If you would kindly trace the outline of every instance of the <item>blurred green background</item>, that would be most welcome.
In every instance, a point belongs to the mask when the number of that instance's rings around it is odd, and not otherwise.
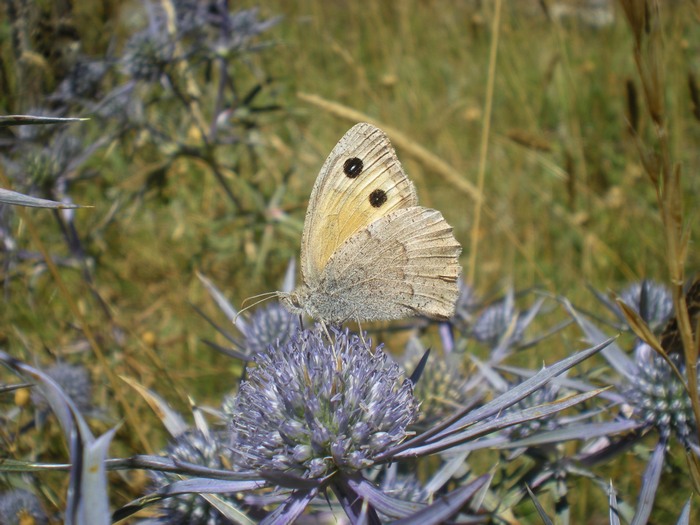
[[[616,291],[641,277],[668,281],[666,249],[654,191],[640,160],[652,154],[656,131],[645,109],[632,51],[632,36],[619,6],[602,2],[604,9],[593,18],[582,2],[505,2],[494,33],[494,2],[409,0],[401,2],[275,1],[261,3],[260,18],[282,15],[281,21],[264,34],[265,47],[240,58],[231,70],[242,92],[261,85],[257,103],[278,108],[255,115],[234,107],[230,120],[247,131],[246,146],[216,152],[237,168],[222,172],[236,198],[228,199],[206,164],[191,158],[169,158],[170,151],[149,143],[148,130],[101,146],[83,166],[69,193],[76,202],[94,207],[76,211],[76,224],[93,264],[91,284],[70,263],[60,268],[69,291],[106,352],[110,366],[186,406],[185,392],[202,402],[215,399],[234,384],[221,371],[237,366],[202,344],[202,338],[224,341],[192,308],[194,304],[225,325],[195,272],[208,276],[237,307],[249,296],[278,289],[289,258],[297,256],[307,198],[325,157],[344,132],[357,121],[351,109],[404,136],[395,143],[404,168],[417,185],[420,203],[441,210],[462,244],[465,274],[479,293],[538,286],[590,309],[600,308],[586,287]],[[18,56],[12,50],[12,21],[5,11],[2,26],[2,90],[0,104],[3,114],[28,113],[60,82],[60,70],[78,52],[98,57],[122,48],[128,36],[145,24],[142,3],[111,0],[62,3],[36,0],[36,26],[29,29],[33,52]],[[664,2],[661,8],[663,81],[672,160],[682,167],[686,224],[694,240],[698,233],[699,112],[692,95],[700,57],[699,6],[689,2]],[[21,266],[4,273],[4,304],[0,311],[0,343],[31,363],[88,353],[80,327],[50,275]],[[50,254],[67,256],[64,241],[50,211],[32,210],[26,212]],[[579,522],[599,523],[607,514],[604,500],[583,490],[574,505]],[[530,355],[532,366],[561,356],[578,344],[575,336],[544,347]],[[640,481],[632,468],[617,465],[608,472],[622,493],[635,494]],[[675,515],[689,488],[675,472],[668,478],[683,487],[678,495],[662,494],[658,516]],[[154,449],[159,448],[159,424],[134,392],[123,389],[142,414]],[[466,186],[477,185],[482,151],[485,159],[481,223],[474,229],[477,200]],[[204,114],[209,114],[216,76],[198,77]],[[104,128],[94,120],[74,125],[88,142],[98,140]],[[37,250],[24,221],[15,221],[13,235],[28,250]],[[490,58],[496,35],[498,39],[490,115],[486,111]],[[178,138],[183,144],[202,145],[195,126],[178,126]],[[152,103],[148,114],[168,127],[168,107]],[[123,435],[112,453],[131,453],[141,445]],[[700,266],[700,256],[691,241],[687,264],[690,274]],[[486,118],[491,124],[485,151],[481,150]],[[110,389],[102,388],[103,403],[110,404]],[[248,1],[237,3],[235,9],[257,6]],[[104,377],[99,366],[93,367],[94,378]],[[424,152],[442,161],[438,166]],[[455,176],[468,184],[455,185]]]

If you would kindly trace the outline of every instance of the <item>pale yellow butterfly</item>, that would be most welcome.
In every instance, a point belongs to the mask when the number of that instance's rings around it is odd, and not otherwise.
[[[461,271],[458,259],[461,249],[452,232],[452,228],[439,211],[419,206],[414,186],[407,177],[386,134],[369,123],[358,123],[343,136],[327,158],[314,185],[306,214],[302,238],[301,257],[303,284],[291,293],[278,292],[282,303],[293,313],[305,313],[324,323],[341,323],[347,320],[365,321],[397,319],[415,315],[424,315],[439,319],[447,319],[453,315],[458,292],[457,280]]]

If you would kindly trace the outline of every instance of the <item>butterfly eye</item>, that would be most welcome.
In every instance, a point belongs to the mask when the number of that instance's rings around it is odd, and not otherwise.
[[[364,165],[362,160],[356,157],[353,157],[346,160],[343,165],[343,170],[347,177],[353,179],[357,177],[362,172]]]
[[[387,195],[385,191],[380,189],[376,189],[370,194],[369,199],[370,204],[374,207],[377,208],[381,207],[387,200]]]

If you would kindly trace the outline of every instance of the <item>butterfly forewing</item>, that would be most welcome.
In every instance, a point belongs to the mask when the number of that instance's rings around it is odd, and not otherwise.
[[[324,164],[312,191],[305,220],[301,252],[302,270],[305,282],[313,288],[332,255],[350,237],[381,218],[399,209],[415,206],[417,202],[414,186],[407,177],[385,133],[370,124],[360,123],[351,128],[336,145]]]

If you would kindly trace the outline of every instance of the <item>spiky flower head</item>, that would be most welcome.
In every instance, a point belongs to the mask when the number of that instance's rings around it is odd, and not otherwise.
[[[65,78],[60,84],[53,96],[58,99],[68,101],[79,101],[83,99],[94,97],[98,92],[102,81],[109,69],[109,65],[105,60],[99,59],[90,59],[86,57],[80,57],[73,65]]]
[[[40,525],[48,524],[48,519],[37,497],[31,492],[21,489],[14,489],[0,494],[0,524],[5,525],[23,525],[27,524]]]
[[[414,502],[424,502],[428,500],[430,496],[429,490],[425,486],[425,485],[419,478],[415,471],[410,473],[392,473],[385,476],[380,483],[381,490],[386,494],[392,497],[406,501]]]
[[[319,478],[338,470],[354,471],[371,466],[376,455],[403,440],[408,434],[406,428],[416,419],[418,407],[410,382],[402,377],[399,367],[379,348],[372,351],[369,343],[347,331],[335,331],[332,341],[326,341],[319,331],[299,331],[287,344],[273,344],[255,358],[256,367],[251,370],[247,381],[242,384],[235,400],[232,424],[234,460],[244,468],[289,472],[301,477]]]
[[[271,303],[256,310],[249,319],[246,320],[243,330],[247,350],[252,354],[257,354],[263,351],[270,345],[278,343],[282,345],[287,343],[298,329],[298,317],[292,314],[279,303]]]
[[[78,154],[84,146],[80,137],[67,133],[60,133],[53,136],[46,145],[37,146],[28,151],[22,162],[22,170],[32,187],[38,187],[46,190],[65,191],[64,187],[56,187],[62,185],[61,177],[69,164]]]
[[[217,433],[206,434],[200,431],[193,431],[182,434],[166,447],[164,455],[176,461],[191,463],[206,467],[217,469],[231,469],[231,452]],[[161,502],[159,522],[176,525],[221,525],[231,523],[204,498],[197,494],[191,493],[168,498]],[[178,475],[160,471],[151,471],[151,477],[156,488],[161,488],[180,479]],[[231,499],[231,496],[219,495],[223,500]]]
[[[174,59],[175,45],[165,31],[153,30],[140,32],[133,35],[126,44],[121,61],[122,68],[126,74],[137,80],[142,80],[150,82],[157,81]]]
[[[673,303],[670,291],[665,285],[649,280],[645,280],[630,285],[620,292],[620,298],[623,302],[635,310],[645,320],[652,330],[656,331],[664,325],[673,312]]]
[[[455,306],[455,313],[453,319],[454,324],[460,329],[465,331],[474,322],[474,315],[478,308],[478,298],[474,289],[474,288],[464,282],[460,279],[458,283],[459,289],[459,294]]]
[[[476,320],[472,328],[472,334],[475,339],[480,342],[488,345],[493,348],[503,343],[505,336],[510,347],[521,340],[525,329],[525,324],[521,320],[520,313],[515,306],[512,294],[508,294],[505,299],[491,305],[484,309]]]
[[[266,31],[278,23],[280,17],[265,19],[259,19],[259,8],[242,9],[234,12],[230,12],[228,3],[215,0],[176,0],[174,4],[177,17],[177,27],[180,35],[199,40],[193,43],[202,50],[209,48],[220,54],[225,54],[230,51],[238,51],[252,49],[251,40],[258,35]]]
[[[378,477],[380,480],[378,487],[384,494],[393,498],[416,504],[424,503],[430,500],[431,493],[419,477],[415,469],[413,469],[409,472],[403,472],[400,470],[401,466],[399,463],[392,463],[381,470]],[[396,518],[380,512],[379,515],[383,523],[393,522]]]
[[[676,353],[668,355],[683,377],[682,382],[665,359],[645,343],[640,343],[635,352],[635,359],[638,370],[626,392],[626,396],[635,416],[646,422],[648,426],[654,427],[665,440],[673,435],[686,446],[696,434],[696,427],[691,402],[683,382],[688,375],[683,356]]]
[[[92,398],[92,383],[89,372],[86,368],[80,365],[73,365],[66,363],[59,363],[47,369],[46,372],[62,389],[71,399],[82,413],[88,412],[93,409]],[[43,396],[38,391],[34,390],[32,394],[32,400],[37,407],[42,410],[48,408],[48,404]]]

